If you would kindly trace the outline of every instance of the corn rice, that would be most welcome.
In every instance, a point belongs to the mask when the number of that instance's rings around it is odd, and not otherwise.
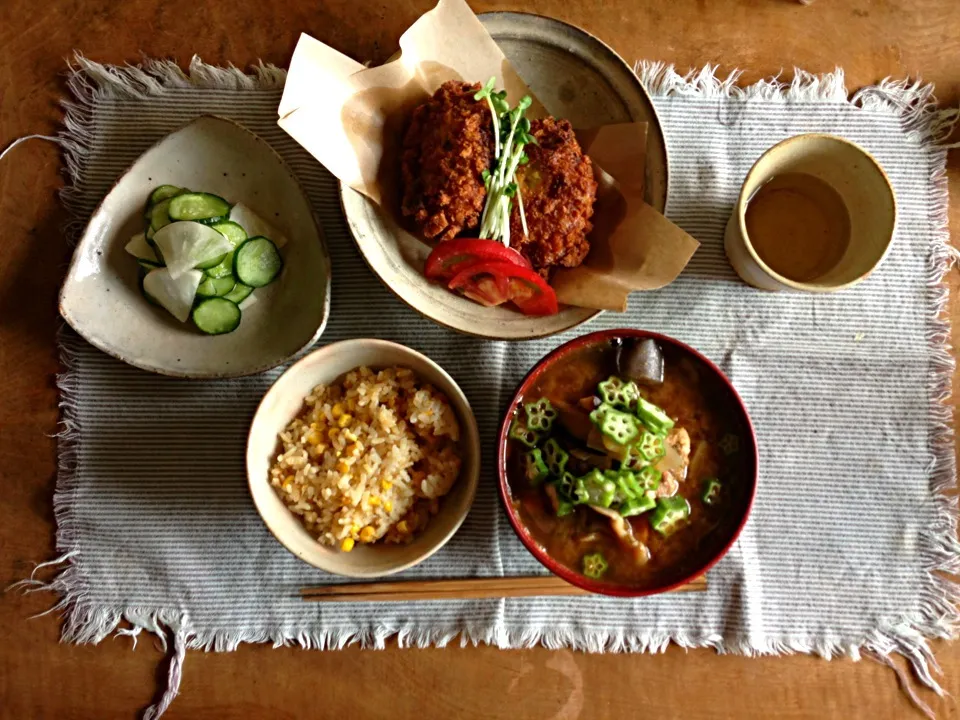
[[[270,472],[270,482],[289,509],[300,517],[307,530],[323,544],[349,552],[357,542],[410,542],[439,509],[438,499],[450,491],[460,472],[459,423],[445,396],[404,367],[374,371],[361,366],[328,386],[317,386],[305,399],[302,411],[279,436],[278,453]]]

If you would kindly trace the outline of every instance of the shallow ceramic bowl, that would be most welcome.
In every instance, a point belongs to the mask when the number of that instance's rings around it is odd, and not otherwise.
[[[648,135],[645,200],[662,213],[665,209],[667,186],[667,154],[664,139],[652,102],[630,66],[608,46],[583,30],[549,18],[523,13],[500,12],[479,15],[481,21],[530,88],[554,115],[568,119],[578,129],[613,123],[648,122]],[[497,339],[525,339],[547,336],[570,329],[600,314],[598,310],[569,307],[550,317],[529,317],[506,307],[487,308],[452,293],[440,285],[426,281],[422,271],[431,247],[401,227],[391,214],[352,189],[341,185],[341,199],[348,226],[369,266],[400,299],[431,320],[463,333]]]
[[[249,485],[254,504],[270,531],[292,553],[309,564],[331,573],[358,578],[388,575],[408,568],[431,556],[451,538],[463,522],[475,496],[479,477],[480,447],[478,428],[467,398],[453,379],[438,365],[420,353],[399,344],[375,339],[356,339],[331,344],[308,355],[289,368],[265,395],[255,415],[249,432],[246,460]],[[305,397],[318,384],[331,382],[359,366],[378,368],[400,366],[412,369],[421,380],[431,383],[447,396],[460,421],[461,473],[450,493],[441,499],[440,510],[421,534],[409,545],[359,545],[349,554],[321,545],[305,530],[298,517],[289,511],[269,483],[269,469],[276,456],[278,436],[300,411]]]
[[[77,247],[60,295],[60,314],[90,344],[134,366],[162,374],[193,378],[231,377],[256,373],[279,365],[318,339],[326,324],[330,300],[330,262],[322,235],[304,191],[284,161],[264,140],[232,121],[205,115],[169,135],[145,152],[125,173],[95,211]],[[244,310],[240,327],[229,335],[205,336],[189,322],[180,324],[168,312],[147,302],[140,293],[137,261],[123,249],[132,235],[143,231],[142,211],[150,191],[160,184],[172,184],[222,196],[232,203],[243,202],[284,233],[289,243],[281,250],[286,266],[276,282],[255,292],[256,303]]]
[[[510,522],[519,539],[537,560],[553,573],[567,582],[594,593],[624,597],[636,597],[668,592],[688,583],[704,574],[728,552],[740,534],[749,516],[757,488],[759,461],[756,434],[744,403],[730,381],[714,363],[689,346],[667,336],[641,330],[623,328],[594,332],[574,339],[560,346],[540,360],[522,381],[508,407],[500,429],[497,456],[500,494]],[[572,353],[609,342],[616,338],[651,338],[663,347],[668,346],[693,360],[701,370],[711,376],[716,388],[725,395],[722,401],[725,408],[738,416],[738,423],[743,429],[738,452],[742,454],[743,471],[737,481],[743,484],[732,512],[737,514],[733,531],[707,555],[699,565],[661,585],[646,587],[636,587],[590,579],[572,570],[551,557],[530,533],[520,517],[514,502],[507,476],[507,448],[509,428],[516,410],[522,399],[547,371]]]

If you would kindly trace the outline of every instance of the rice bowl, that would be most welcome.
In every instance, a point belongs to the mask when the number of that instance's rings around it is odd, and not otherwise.
[[[479,478],[480,456],[479,433],[470,403],[456,382],[437,364],[416,351],[393,342],[373,339],[357,339],[334,343],[313,351],[288,368],[265,394],[253,418],[248,437],[246,464],[249,488],[255,508],[274,537],[296,557],[320,569],[347,577],[370,578],[396,573],[422,561],[442,547],[463,523],[475,496]],[[271,470],[287,450],[281,437],[298,419],[307,419],[312,411],[304,402],[320,386],[328,387],[345,381],[348,374],[362,367],[371,368],[374,379],[357,377],[357,384],[376,385],[375,376],[383,369],[405,368],[412,371],[420,391],[428,384],[437,394],[433,399],[445,401],[460,428],[456,449],[460,462],[459,472],[447,494],[414,503],[420,511],[427,510],[428,521],[403,537],[402,542],[388,541],[388,530],[374,542],[362,542],[358,535],[350,552],[340,549],[349,532],[338,538],[319,540],[328,526],[314,503],[313,527],[308,530],[304,515],[289,507],[284,490],[273,485]],[[412,492],[419,498],[438,491],[422,484],[429,474],[423,459],[414,467],[400,467],[410,475]],[[422,443],[416,423],[410,421],[410,407],[420,406],[419,400],[409,403],[403,418],[408,430]],[[356,412],[341,408],[353,417],[344,424],[361,430],[366,411]],[[313,494],[328,486],[326,477],[318,479],[296,481],[305,488],[318,482]],[[311,460],[326,473],[326,451]],[[325,398],[316,400],[329,432]],[[372,515],[375,533],[381,511],[375,510]],[[358,506],[351,507],[365,513],[363,495]],[[334,403],[330,403],[328,419],[333,420]],[[382,481],[382,473],[371,475],[370,480]],[[441,444],[454,441],[445,433]],[[426,473],[414,480],[413,470]],[[331,500],[341,506],[343,502],[336,495]],[[388,494],[387,498],[396,505],[398,499]],[[300,442],[292,434],[289,441]],[[383,517],[384,524],[394,521]]]
[[[308,531],[321,543],[350,552],[357,542],[409,542],[439,510],[439,499],[450,491],[460,471],[459,422],[445,397],[406,367],[389,367],[376,372],[361,366],[328,385],[317,385],[305,399],[303,410],[279,436],[278,456],[270,471],[270,482],[289,509],[300,517]]]

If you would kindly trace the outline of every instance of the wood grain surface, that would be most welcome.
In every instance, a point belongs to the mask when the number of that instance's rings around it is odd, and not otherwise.
[[[234,653],[189,652],[180,696],[165,716],[171,720],[190,718],[508,718],[512,720],[637,717],[649,711],[659,718],[861,718],[920,717],[898,689],[894,673],[873,661],[825,660],[803,656],[755,659],[671,648],[663,655],[595,655],[538,649],[511,652],[487,648],[318,652],[246,645]],[[301,30],[362,61],[382,61],[394,51],[399,35],[433,0],[204,0],[1,0],[0,5],[0,147],[23,134],[55,132],[61,119],[64,61],[77,48],[94,60],[112,63],[134,62],[143,56],[175,58],[184,65],[195,52],[210,63],[244,66],[259,58],[285,66]],[[596,34],[628,59],[663,59],[684,67],[709,63],[745,68],[744,82],[797,66],[814,72],[843,67],[851,89],[887,77],[919,76],[936,84],[941,101],[955,105],[960,97],[960,3],[955,0],[819,0],[811,6],[784,0],[533,0],[529,2],[473,2],[474,10],[520,10],[553,16]],[[35,563],[53,557],[54,527],[51,500],[55,477],[56,391],[56,294],[70,254],[59,229],[66,217],[55,195],[63,180],[57,147],[37,141],[19,148],[0,167],[0,586],[27,576]],[[148,639],[132,651],[129,638],[108,639],[98,646],[60,645],[57,617],[27,618],[51,606],[50,595],[0,595],[0,718],[132,718],[153,699],[165,671],[162,654]],[[935,643],[948,692],[960,694],[960,644]],[[960,217],[960,173],[954,156],[950,178],[954,228]],[[955,701],[923,693],[941,717],[960,717]],[[960,313],[955,293],[949,307],[952,319]],[[956,292],[956,271],[948,279]]]

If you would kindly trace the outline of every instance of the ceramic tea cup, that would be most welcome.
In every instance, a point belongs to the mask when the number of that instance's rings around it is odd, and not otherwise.
[[[749,284],[760,289],[829,292],[850,287],[863,280],[879,265],[890,249],[896,224],[896,201],[890,182],[880,165],[867,151],[842,138],[821,134],[804,134],[787,139],[767,150],[757,161],[747,175],[725,233],[725,248],[728,259],[739,276]],[[774,179],[797,174],[810,177],[835,195],[845,208],[845,246],[837,249],[837,257],[811,277],[797,278],[781,260],[779,270],[775,270],[758,249],[757,237],[750,238],[748,215],[749,204],[765,186]],[[797,231],[801,240],[809,219],[799,215]],[[791,233],[792,238],[782,237],[783,242],[794,242],[798,236]],[[778,242],[782,239],[766,237],[766,242]]]

